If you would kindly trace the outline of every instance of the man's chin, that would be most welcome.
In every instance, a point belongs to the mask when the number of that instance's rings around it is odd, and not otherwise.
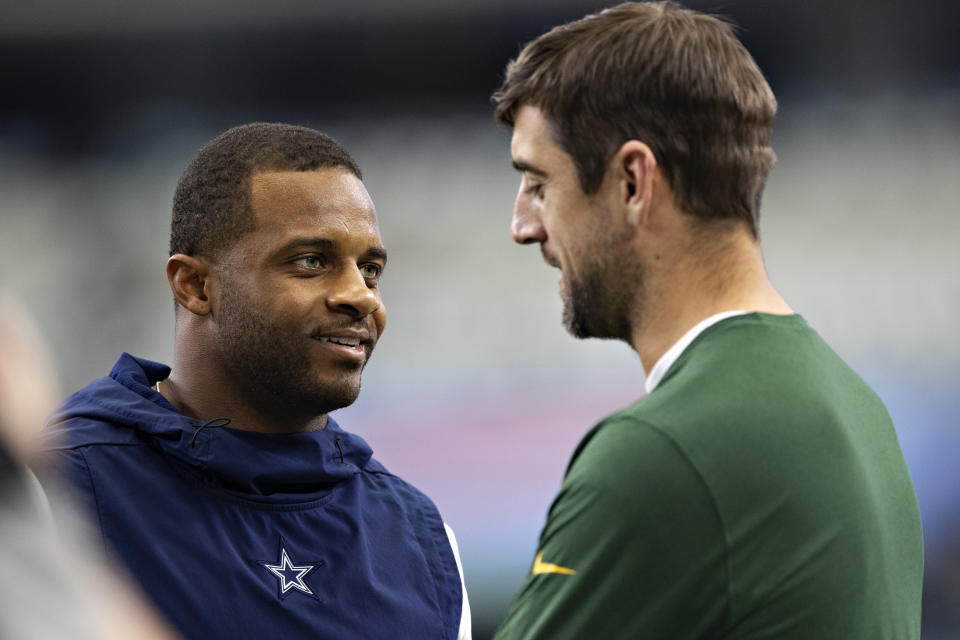
[[[565,329],[574,337],[580,339],[594,338],[599,339],[614,339],[628,341],[628,337],[619,331],[615,331],[609,324],[611,318],[596,315],[596,308],[590,308],[590,313],[565,300],[562,319]]]
[[[568,332],[575,338],[582,339],[593,337],[593,336],[583,318],[584,314],[578,311],[568,291],[561,285],[561,298],[563,303],[562,320],[563,325]]]
[[[351,405],[357,400],[360,390],[359,374],[356,378],[329,380],[316,383],[309,396],[311,404],[317,414],[328,413]]]
[[[564,327],[570,335],[576,338],[581,339],[590,337],[572,310],[569,305],[565,304],[563,309],[562,322]]]

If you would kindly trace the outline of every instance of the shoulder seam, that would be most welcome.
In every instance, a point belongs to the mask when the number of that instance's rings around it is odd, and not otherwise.
[[[76,451],[82,455],[82,449],[98,446],[111,447],[143,447],[150,446],[146,443],[138,442],[131,443],[109,442],[89,442],[87,443],[83,443],[65,446],[60,446],[48,449],[48,451]]]
[[[384,475],[396,478],[402,480],[402,478],[400,478],[388,470],[385,469],[381,470],[368,468],[366,465],[362,467],[358,467],[358,469],[366,473],[377,475]]]

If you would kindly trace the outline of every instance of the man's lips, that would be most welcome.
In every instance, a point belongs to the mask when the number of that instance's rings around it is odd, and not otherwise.
[[[311,334],[311,338],[319,342],[324,349],[347,359],[361,362],[366,359],[374,343],[371,332],[367,330],[339,330],[335,331],[317,331]]]

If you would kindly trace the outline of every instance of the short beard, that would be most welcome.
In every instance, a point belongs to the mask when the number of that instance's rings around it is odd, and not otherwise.
[[[289,328],[272,325],[252,303],[239,293],[234,283],[224,283],[220,307],[218,351],[239,390],[265,411],[280,415],[319,416],[350,405],[357,399],[360,389],[359,375],[352,375],[360,365],[345,363],[341,364],[343,374],[333,383],[315,379],[309,356],[297,338],[304,337],[292,334]]]
[[[563,274],[562,298],[564,304],[563,313],[563,324],[574,337],[585,338],[616,339],[631,343],[638,305],[642,305],[644,289],[643,269],[632,252],[612,238],[608,238],[593,259],[582,264],[576,277],[572,272]]]

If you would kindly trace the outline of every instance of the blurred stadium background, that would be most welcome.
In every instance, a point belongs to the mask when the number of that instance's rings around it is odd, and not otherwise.
[[[529,567],[540,526],[576,440],[595,420],[640,396],[644,372],[625,345],[570,339],[561,328],[555,277],[534,249],[513,246],[507,227],[517,182],[509,162],[509,132],[492,124],[488,99],[506,64],[524,42],[552,26],[605,6],[582,0],[351,2],[208,0],[202,3],[46,2],[4,4],[0,32],[0,285],[24,299],[53,348],[65,392],[105,374],[122,349],[169,363],[172,351],[172,305],[163,273],[171,196],[180,171],[198,147],[226,127],[257,119],[312,125],[336,136],[357,157],[378,210],[391,259],[383,284],[390,326],[367,373],[359,403],[337,416],[342,424],[368,438],[382,462],[433,496],[459,536],[478,640],[489,637]],[[953,2],[781,1],[687,2],[732,17],[780,99],[774,142],[779,158],[766,192],[761,225],[769,272],[790,303],[878,390],[893,414],[919,497],[926,537],[924,639],[960,638],[960,429],[960,341],[955,337],[960,308],[960,6]]]

